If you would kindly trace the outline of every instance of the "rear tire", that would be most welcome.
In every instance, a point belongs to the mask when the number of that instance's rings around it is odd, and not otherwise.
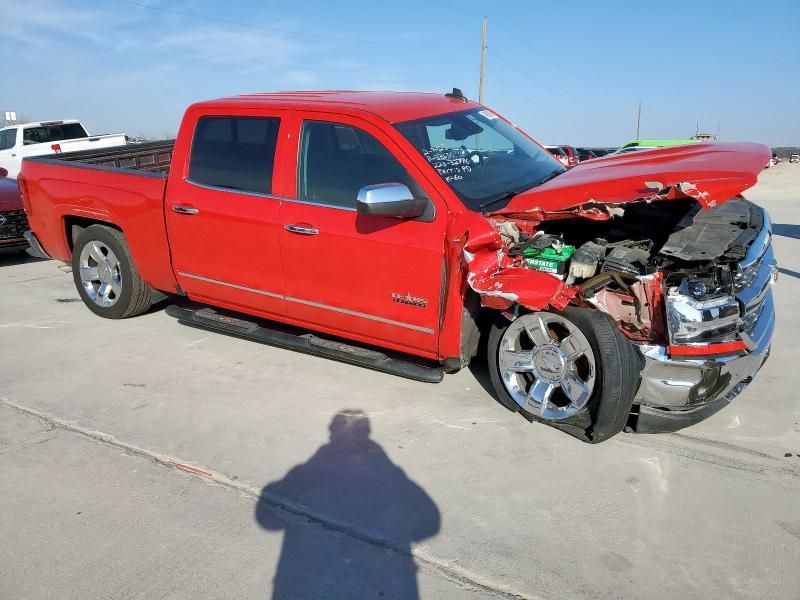
[[[89,309],[98,316],[111,319],[120,319],[136,316],[147,311],[153,303],[153,291],[141,278],[131,256],[125,237],[119,230],[104,225],[91,225],[80,233],[74,245],[72,259],[72,269],[74,282],[81,298]]]
[[[579,330],[572,340],[579,339],[576,348],[582,346],[583,356],[580,364],[564,367],[564,374],[581,372],[580,376],[571,379],[590,388],[591,395],[572,393],[578,402],[572,402],[566,391],[573,392],[559,384],[558,362],[556,351],[540,356],[537,372],[531,359],[530,370],[523,361],[512,365],[526,374],[517,376],[513,368],[509,370],[508,360],[501,357],[501,350],[509,348],[510,339],[505,332],[513,333],[520,330],[520,323],[509,332],[512,323],[500,314],[490,330],[487,349],[490,378],[498,400],[510,410],[522,413],[526,418],[548,424],[589,443],[598,443],[616,435],[625,428],[639,380],[641,360],[633,345],[623,336],[610,316],[597,310],[569,307],[561,312],[529,313],[518,318],[538,322],[538,315],[551,320],[553,325],[546,325],[553,340],[554,349],[560,346],[559,338],[564,338],[570,331]],[[540,403],[533,401],[533,386],[537,381],[537,373],[543,380],[550,376],[553,387],[549,396],[557,405],[543,411]],[[548,362],[556,368],[552,373],[543,372]],[[534,339],[532,349],[537,349]]]

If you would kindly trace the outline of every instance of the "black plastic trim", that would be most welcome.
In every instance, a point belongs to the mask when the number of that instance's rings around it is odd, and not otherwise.
[[[166,179],[167,175],[163,173],[133,169],[98,165],[74,161],[67,161],[38,157],[27,157],[22,160],[41,163],[60,167],[88,169],[92,170],[117,173],[125,175],[129,175],[162,179]]]
[[[443,378],[442,369],[437,366],[428,366],[400,358],[390,357],[377,350],[351,344],[347,342],[318,337],[308,332],[294,333],[279,330],[277,323],[275,329],[238,316],[229,316],[206,307],[194,310],[170,304],[165,312],[183,324],[226,334],[292,350],[325,357],[427,383],[439,383]]]
[[[43,248],[33,232],[29,230],[23,233],[23,237],[26,239],[29,246],[28,253],[32,256],[45,259],[52,259]]]

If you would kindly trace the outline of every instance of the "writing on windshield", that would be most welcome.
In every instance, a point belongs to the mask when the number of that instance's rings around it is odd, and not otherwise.
[[[561,173],[564,169],[550,154],[513,126],[485,108],[446,114],[399,124],[397,128],[418,150],[469,209],[479,211],[488,202],[494,204],[495,199],[502,198],[506,203],[510,198],[509,191],[518,191],[533,187],[556,171]]]
[[[464,150],[447,148],[443,146],[436,146],[422,151],[424,157],[443,178],[448,183],[462,181],[465,175],[472,172],[472,168]]]

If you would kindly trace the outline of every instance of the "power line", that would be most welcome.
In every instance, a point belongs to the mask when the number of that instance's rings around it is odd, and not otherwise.
[[[555,110],[552,105],[540,102],[538,99],[529,92],[524,92],[515,85],[498,76],[496,72],[490,70],[487,75],[487,78],[491,81],[498,82],[504,87],[513,93],[516,97],[523,98],[527,104],[531,104],[549,113],[554,116],[563,117],[563,115]]]
[[[487,16],[487,20],[504,32],[500,39],[512,40],[523,46],[550,64],[557,65],[561,62],[544,51],[542,45],[532,44],[514,32],[515,28],[503,19],[499,19],[493,16]],[[557,90],[552,86],[534,77],[529,73],[498,53],[490,47],[486,50],[502,62],[526,77],[536,84],[557,94],[564,94],[564,92]],[[434,4],[445,9],[452,14],[462,13],[467,14],[479,15],[483,13],[461,6],[454,6],[442,0],[425,0],[426,4]],[[595,74],[592,78],[599,82]]]
[[[492,48],[488,48],[488,52],[493,56],[510,67],[526,77],[536,84],[553,92],[557,92],[549,85],[531,75],[526,71],[505,58]]]
[[[470,46],[423,44],[361,39],[344,36],[315,33],[249,23],[197,14],[170,8],[162,7],[132,0],[112,0],[119,3],[171,14],[225,24],[292,35],[333,40],[341,42],[374,45],[392,46],[410,48],[449,49],[466,49]]]
[[[558,61],[551,56],[544,52],[541,48],[534,45],[525,40],[521,37],[515,34],[510,26],[501,20],[499,21],[495,18],[491,18],[492,22],[504,29],[508,37],[516,40],[519,44],[523,45],[544,59],[558,65]]]

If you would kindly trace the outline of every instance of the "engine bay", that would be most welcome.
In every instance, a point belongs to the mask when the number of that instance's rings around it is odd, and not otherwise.
[[[502,238],[512,266],[550,274],[576,290],[571,302],[601,309],[612,316],[626,335],[636,341],[683,343],[728,341],[735,338],[738,310],[734,296],[742,276],[738,264],[762,226],[762,210],[743,198],[738,197],[710,210],[704,210],[690,197],[666,201],[629,203],[606,221],[569,218],[544,221],[525,234],[525,223],[502,221],[494,223]],[[713,324],[678,335],[686,310],[716,316]]]

